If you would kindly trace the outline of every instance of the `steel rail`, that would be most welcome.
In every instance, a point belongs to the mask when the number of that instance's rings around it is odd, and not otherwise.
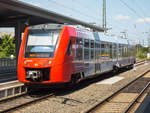
[[[132,108],[139,98],[140,98],[150,85],[150,82],[148,82],[148,83],[139,94],[130,104],[124,111],[123,113],[128,113],[128,111]]]
[[[150,62],[150,59],[146,59],[148,60],[143,60],[136,62],[136,66],[138,66],[144,64],[148,62]]]
[[[122,87],[118,90],[108,97],[106,98],[102,101],[94,106],[93,106],[89,109],[83,112],[84,113],[92,113],[93,110],[94,112],[97,107],[98,109],[98,107],[106,102],[109,102],[107,101],[116,95],[121,91],[127,87],[131,84],[135,82],[135,81],[139,79],[149,72],[150,72],[150,69],[148,70],[143,73],[138,77],[130,82],[124,86]],[[81,113],[82,113],[82,112],[81,111]]]
[[[22,104],[17,105],[13,107],[3,110],[0,111],[0,113],[4,113],[12,111],[24,106],[34,103],[38,101],[44,100],[44,99],[55,96],[53,93],[45,96],[39,97],[41,98],[36,98],[28,102],[26,102]],[[25,94],[24,96],[26,96]],[[2,104],[4,104],[3,102]]]
[[[18,105],[16,105],[16,106],[3,111],[0,111],[0,113],[11,111],[21,107],[25,106],[29,104],[33,104],[31,103],[35,102],[45,99],[49,97],[54,96],[54,94],[48,94],[50,95],[43,96],[39,98],[37,98],[31,101]],[[128,84],[117,91],[112,95],[104,100],[102,102],[95,106],[96,107],[105,102],[119,92],[123,89],[127,87],[127,86],[131,84],[135,81],[140,78],[144,75],[150,71],[150,70],[149,70],[145,72],[140,76],[134,80],[132,81]],[[16,98],[16,99],[20,97],[24,96],[28,93],[23,93],[25,94],[21,95],[18,97],[14,96],[16,97],[8,98],[10,99],[12,99],[12,100]],[[88,113],[91,111],[91,110],[87,111],[85,112]],[[5,100],[7,101],[8,99],[6,99],[2,102],[5,102]]]

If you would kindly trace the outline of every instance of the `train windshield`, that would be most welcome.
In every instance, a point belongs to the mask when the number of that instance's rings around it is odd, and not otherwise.
[[[37,32],[33,31],[35,32],[31,31],[29,32],[26,44],[25,55],[26,58],[46,58],[53,57],[56,45],[60,31],[46,31],[42,30],[40,31],[35,31]]]

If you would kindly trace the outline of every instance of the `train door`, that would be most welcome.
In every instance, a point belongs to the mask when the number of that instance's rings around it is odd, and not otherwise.
[[[119,58],[119,53],[118,55],[119,51],[119,45],[120,44],[116,43],[116,60],[118,64]]]
[[[101,72],[101,67],[100,60],[101,60],[100,57],[101,59],[100,54],[101,56],[100,51],[100,41],[95,41],[95,73],[97,73]]]
[[[111,70],[110,59],[110,50],[109,52],[110,46],[108,41],[104,41],[104,54],[103,58],[104,56],[103,69],[104,71],[108,71]]]
[[[97,73],[101,72],[101,46],[100,45],[101,43],[99,34],[96,32],[95,31],[93,35],[94,35],[95,42],[94,40],[94,72]]]
[[[117,57],[118,59],[117,55],[118,57],[117,53],[118,49],[117,48],[117,43],[113,43],[113,59],[114,63],[117,62]]]
[[[108,62],[107,60],[108,63],[107,64],[108,70],[112,70],[113,66],[112,57],[112,42],[108,42]]]
[[[88,55],[90,55],[89,60],[89,75],[93,75],[95,72],[95,64],[94,53],[95,55],[94,50],[94,40],[88,40],[90,41],[89,44],[90,42],[89,50],[90,54]]]
[[[95,66],[94,51],[94,40],[84,39],[84,72],[85,76],[93,75],[95,70]]]
[[[90,53],[89,47],[90,43],[89,44],[89,39],[84,39],[84,46],[83,51],[84,55],[83,53],[84,63],[84,75],[87,76],[89,75],[89,61],[90,63],[89,59]]]
[[[76,45],[75,58],[74,60],[75,70],[78,74],[78,72],[83,72],[84,71],[83,67],[84,68],[83,56],[84,50],[83,39],[78,37],[76,39]]]
[[[101,51],[101,72],[104,72],[105,68],[104,69],[105,65],[105,44],[102,40],[101,43],[101,47],[100,45]]]
[[[119,60],[122,60],[122,52],[123,44],[119,44],[119,53],[118,51],[119,56]]]

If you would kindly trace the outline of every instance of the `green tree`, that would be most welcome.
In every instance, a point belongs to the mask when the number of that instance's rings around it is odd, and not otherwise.
[[[11,54],[15,55],[15,49],[14,38],[11,38],[11,36],[7,34],[6,34],[1,37],[0,46],[0,58],[5,58],[10,57]]]
[[[144,47],[139,44],[137,45],[136,46],[136,55],[138,59],[143,59],[147,58],[148,48],[149,47]]]

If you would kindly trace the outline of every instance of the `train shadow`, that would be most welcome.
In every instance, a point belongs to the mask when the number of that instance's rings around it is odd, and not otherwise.
[[[112,77],[115,76],[119,75],[119,74],[130,70],[131,69],[123,68],[121,69],[115,73],[112,72],[112,71],[98,75],[96,75],[96,76],[92,78],[88,78],[79,82],[79,83],[73,86],[69,86],[66,84],[64,84],[59,87],[45,89],[44,87],[44,89],[28,90],[28,94],[30,97],[37,98],[47,95],[52,94],[52,93],[56,96],[62,96],[73,93],[74,92],[85,88],[94,83],[100,82],[101,81]]]
[[[79,83],[74,86],[70,87],[67,86],[62,89],[59,90],[62,90],[62,93],[58,93],[57,95],[59,96],[63,96],[74,92],[85,88],[94,83],[100,82],[101,81],[112,77],[115,76],[119,75],[119,74],[130,70],[132,69],[122,68],[120,70],[115,73],[112,72],[112,71],[98,75],[92,78],[88,78],[79,82]]]

